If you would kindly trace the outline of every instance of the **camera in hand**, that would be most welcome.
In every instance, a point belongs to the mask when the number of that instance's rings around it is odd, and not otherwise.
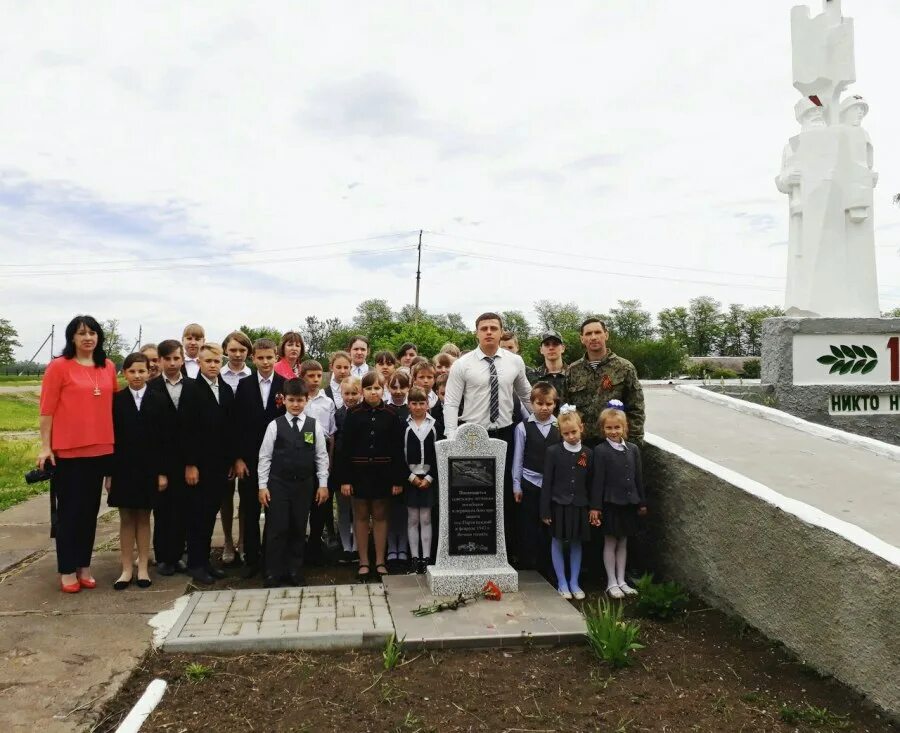
[[[52,478],[53,474],[53,466],[48,461],[45,468],[35,468],[25,474],[24,477],[27,484],[32,484],[46,481]]]

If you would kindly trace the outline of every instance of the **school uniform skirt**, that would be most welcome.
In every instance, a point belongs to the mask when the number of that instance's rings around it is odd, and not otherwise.
[[[604,536],[627,537],[637,534],[639,528],[638,505],[632,504],[622,505],[603,502],[600,530]]]
[[[158,474],[143,474],[139,471],[119,470],[114,469],[111,476],[112,481],[107,500],[108,506],[125,509],[140,510],[151,510],[155,508],[158,496]]]
[[[553,538],[564,541],[590,541],[590,528],[588,507],[559,504],[551,501],[551,516],[552,522],[550,528]]]
[[[393,467],[389,461],[383,462],[365,462],[357,460],[351,463],[350,482],[353,488],[352,498],[366,500],[380,500],[387,499],[392,496],[393,476],[392,472]]]
[[[418,488],[407,482],[404,493],[407,507],[412,508],[431,508],[434,504],[436,493],[433,482],[423,489]]]

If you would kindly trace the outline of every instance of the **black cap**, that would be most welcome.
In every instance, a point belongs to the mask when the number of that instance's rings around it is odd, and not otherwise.
[[[549,340],[556,340],[561,344],[565,343],[557,331],[553,330],[549,330],[541,333],[541,342],[542,344]]]

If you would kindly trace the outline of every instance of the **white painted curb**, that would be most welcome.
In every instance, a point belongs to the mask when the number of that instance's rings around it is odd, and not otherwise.
[[[165,680],[155,678],[148,686],[144,693],[131,710],[116,730],[116,733],[138,733],[143,724],[161,700],[167,687]]]
[[[689,385],[677,385],[674,390],[688,396],[723,406],[742,413],[769,420],[790,428],[831,441],[865,449],[876,454],[900,462],[900,447],[889,443],[811,422],[779,410],[722,394],[701,387]]]
[[[796,517],[806,523],[829,531],[900,568],[900,549],[888,543],[857,526],[832,516],[815,507],[777,492],[765,485],[707,459],[685,448],[666,439],[651,433],[645,433],[645,442],[674,455],[704,471],[717,477],[741,490],[758,498]]]

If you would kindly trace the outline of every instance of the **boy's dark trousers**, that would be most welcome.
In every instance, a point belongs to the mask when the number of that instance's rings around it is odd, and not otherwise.
[[[316,503],[314,494],[310,505],[308,551],[307,557],[309,561],[318,562],[323,561],[323,532],[329,515],[333,515],[333,492],[329,490],[329,498],[322,506]]]
[[[156,562],[174,565],[182,560],[186,544],[186,522],[189,514],[186,487],[184,481],[184,466],[176,466],[168,475],[168,485],[166,490],[158,493],[154,510],[153,546]]]
[[[226,492],[231,486],[227,477],[227,469],[217,470],[200,466],[200,480],[195,486],[186,486],[188,511],[187,534],[188,567],[190,570],[205,569],[210,566],[210,558],[211,542],[217,515]]]
[[[519,525],[518,530],[519,546],[518,550],[519,568],[537,570],[544,575],[549,568],[550,540],[544,525],[540,518],[540,500],[541,488],[523,478],[521,482],[522,498],[518,513]]]
[[[239,481],[239,495],[240,503],[239,514],[242,521],[242,533],[244,557],[245,563],[250,566],[260,566],[261,554],[261,541],[259,525],[261,507],[258,497],[258,484],[257,465],[248,465],[249,475]]]
[[[302,570],[306,527],[311,503],[315,493],[315,477],[300,479],[288,480],[270,476],[268,487],[270,498],[266,513],[265,576],[279,579],[291,573],[298,573]]]

